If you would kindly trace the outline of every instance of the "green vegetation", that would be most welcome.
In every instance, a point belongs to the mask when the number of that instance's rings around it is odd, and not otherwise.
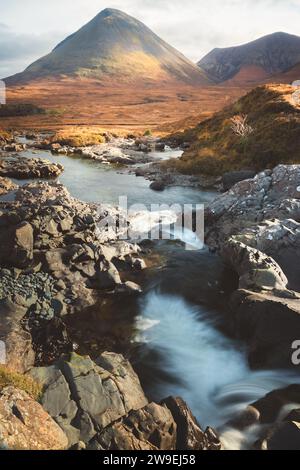
[[[220,175],[228,171],[243,169],[252,169],[258,171],[275,166],[280,163],[300,163],[300,107],[294,104],[292,98],[293,88],[288,85],[264,85],[256,88],[232,105],[216,114],[211,118],[202,122],[196,127],[171,137],[180,142],[191,141],[191,146],[180,159],[165,163],[162,165],[175,167],[179,171],[186,174]],[[247,122],[254,132],[244,136],[238,135],[232,130],[232,119],[238,115],[247,115]]]
[[[152,134],[151,129],[150,131],[149,129],[145,131],[144,134],[145,137],[149,137],[153,135]]]
[[[34,400],[39,400],[42,392],[42,386],[35,382],[31,377],[11,371],[4,366],[0,366],[0,390],[8,386],[12,386],[18,389],[20,389],[28,393]]]
[[[24,104],[10,104],[0,105],[0,117],[9,117],[24,116],[28,116],[40,114],[45,114],[46,112],[44,109],[32,104],[26,103],[22,103]]]

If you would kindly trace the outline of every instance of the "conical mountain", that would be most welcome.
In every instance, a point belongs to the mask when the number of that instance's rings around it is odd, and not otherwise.
[[[205,84],[210,83],[205,73],[175,49],[161,39],[140,21],[118,10],[112,9],[105,9],[87,24],[58,44],[52,52],[33,63],[23,73],[10,77],[10,81],[17,82],[64,75],[74,75],[95,78],[115,78],[122,82],[148,81],[153,82],[161,81],[165,82],[176,81],[192,84]]]

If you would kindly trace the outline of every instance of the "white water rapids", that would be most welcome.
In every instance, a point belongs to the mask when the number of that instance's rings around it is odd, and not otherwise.
[[[227,449],[240,449],[254,443],[257,430],[253,427],[248,429],[246,434],[230,428],[226,429],[221,427],[230,419],[235,416],[249,404],[264,396],[268,392],[286,386],[291,383],[300,383],[300,377],[287,371],[250,371],[245,354],[231,341],[223,336],[214,325],[214,314],[187,302],[175,295],[168,295],[153,291],[148,294],[143,301],[140,309],[142,313],[137,319],[136,325],[139,332],[136,340],[145,342],[150,345],[151,349],[159,353],[161,358],[159,365],[159,369],[174,379],[156,384],[156,395],[161,398],[171,395],[182,396],[189,405],[203,427],[210,425],[220,429],[223,446]]]

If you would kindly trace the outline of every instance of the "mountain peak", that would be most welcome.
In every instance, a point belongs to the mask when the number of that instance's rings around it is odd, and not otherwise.
[[[27,68],[23,74],[19,74],[12,80],[27,81],[37,78],[65,75],[98,78],[115,78],[119,81],[132,82],[141,81],[148,82],[182,82],[190,84],[206,84],[210,82],[203,71],[159,37],[140,21],[117,9],[106,8],[80,29],[59,43],[51,53],[35,62]]]
[[[214,49],[201,60],[198,64],[214,81],[221,82],[229,80],[239,76],[238,80],[247,78],[251,81],[259,80],[263,77],[265,79],[273,75],[287,71],[295,65],[300,62],[300,37],[283,32],[275,32],[245,44],[233,47],[221,48]]]

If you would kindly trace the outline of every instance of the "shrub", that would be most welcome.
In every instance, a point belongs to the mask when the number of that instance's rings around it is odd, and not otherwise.
[[[31,377],[25,375],[10,371],[6,366],[0,366],[0,390],[8,386],[12,386],[16,388],[24,391],[28,393],[34,400],[39,400],[42,392],[42,386],[34,381]]]

